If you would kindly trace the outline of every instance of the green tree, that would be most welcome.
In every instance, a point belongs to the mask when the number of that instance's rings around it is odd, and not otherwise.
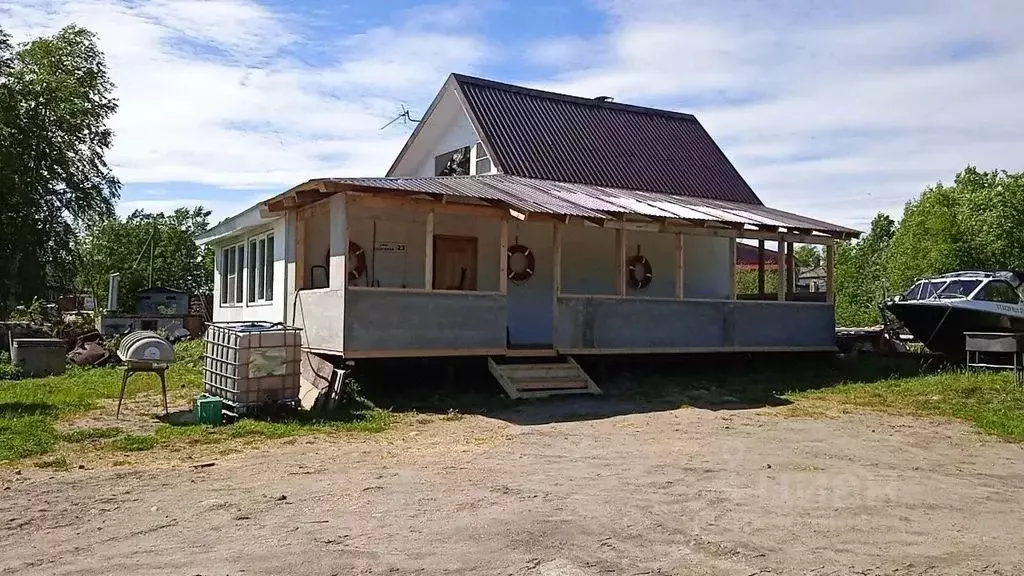
[[[200,207],[190,209],[180,208],[169,214],[136,211],[124,219],[111,218],[91,228],[84,236],[81,247],[80,284],[90,289],[101,306],[106,302],[109,273],[120,273],[118,303],[121,310],[132,311],[139,291],[149,286],[149,242],[152,237],[153,255],[153,285],[186,291],[191,294],[212,292],[213,254],[211,249],[196,245],[196,237],[208,229],[210,212]]]
[[[836,286],[836,321],[839,326],[853,327],[874,325],[879,322],[878,305],[886,295],[888,288],[886,280],[886,256],[896,231],[896,225],[892,218],[883,213],[878,213],[872,221],[870,231],[858,243],[839,243],[836,248],[835,278]]]
[[[887,258],[889,284],[897,288],[904,288],[917,278],[966,269],[1024,269],[1024,238],[1020,235],[1024,227],[1024,173],[1010,173],[1003,171],[979,172],[975,167],[968,167],[956,176],[952,187],[940,183],[928,188],[916,199],[907,204]]]
[[[9,35],[0,28],[0,231],[0,315],[18,302],[31,300],[51,287],[65,287],[73,283],[76,261],[74,246],[79,232],[88,224],[111,215],[121,186],[104,159],[112,141],[112,132],[105,124],[117,109],[103,56],[91,32],[71,25],[53,36],[36,39],[17,48],[11,43]]]
[[[818,246],[805,244],[796,247],[794,251],[794,257],[798,266],[805,267],[820,267],[822,260],[822,255]]]

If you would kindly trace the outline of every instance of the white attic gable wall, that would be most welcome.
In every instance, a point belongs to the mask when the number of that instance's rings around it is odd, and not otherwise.
[[[440,100],[432,112],[424,119],[421,127],[394,168],[389,172],[387,176],[405,177],[434,176],[436,156],[464,146],[473,146],[479,139],[473,125],[454,90],[446,85]]]

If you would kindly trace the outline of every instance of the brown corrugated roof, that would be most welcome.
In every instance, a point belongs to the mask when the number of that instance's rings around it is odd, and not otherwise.
[[[513,176],[655,192],[747,204],[762,205],[760,200],[711,137],[693,115],[541,91],[453,73],[460,95],[482,139],[502,173]]]
[[[704,222],[719,222],[762,229],[784,228],[790,231],[807,230],[822,234],[857,236],[859,232],[849,228],[763,206],[746,203],[708,200],[666,193],[533,179],[502,174],[471,176],[356,178],[333,178],[309,181],[302,186],[309,186],[321,181],[349,185],[370,190],[388,190],[499,201],[520,211],[605,219],[611,219],[627,215]]]

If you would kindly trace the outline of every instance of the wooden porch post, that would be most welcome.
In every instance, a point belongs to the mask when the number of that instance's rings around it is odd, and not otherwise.
[[[783,302],[786,300],[786,270],[787,260],[785,252],[786,246],[783,234],[778,234],[777,259],[778,276],[777,297],[778,301]]]
[[[835,303],[835,243],[833,239],[826,244],[826,301],[829,303]]]
[[[306,212],[300,209],[296,212],[295,223],[295,263],[294,290],[297,291],[306,288],[306,276],[307,272],[305,259],[306,245]]]
[[[796,280],[798,273],[798,271],[795,259],[794,247],[794,243],[790,242],[787,242],[786,247],[787,271],[787,293],[795,293]]]
[[[757,275],[758,295],[759,299],[763,298],[765,291],[765,241],[762,239],[758,239],[758,264]]]
[[[330,257],[329,268],[329,288],[334,289],[344,289],[347,285],[348,272],[347,261],[349,238],[347,216],[347,193],[339,193],[330,197],[329,202]]]
[[[626,245],[625,230],[621,228],[616,228],[616,272],[617,276],[616,283],[616,293],[620,296],[626,295]]]
[[[433,243],[434,231],[434,219],[435,213],[432,208],[426,215],[425,236],[425,259],[424,282],[424,289],[428,291],[432,290],[433,281],[434,257],[434,247]]]
[[[730,273],[729,275],[731,288],[730,295],[731,300],[737,300],[736,273],[736,266],[737,242],[736,238],[729,238],[729,245]]]
[[[562,242],[563,224],[560,222],[555,222],[553,232],[553,290],[556,301],[555,305],[557,309],[557,298],[561,293],[562,279],[561,275],[562,269],[561,263],[562,259]]]
[[[676,299],[683,299],[684,295],[684,260],[685,254],[684,235],[677,232],[676,245],[676,276],[675,295]]]
[[[499,261],[499,292],[506,295],[508,291],[508,275],[507,271],[508,253],[508,221],[507,217],[503,217],[500,224]]]

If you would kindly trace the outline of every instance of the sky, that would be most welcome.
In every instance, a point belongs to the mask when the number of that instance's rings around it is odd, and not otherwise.
[[[694,113],[767,205],[862,229],[879,210],[898,217],[904,204],[936,181],[950,182],[963,167],[1024,171],[1024,2],[1013,0],[771,0],[483,0],[425,3],[397,0],[347,2],[324,0],[0,0],[0,25],[22,41],[74,23],[96,31],[121,105],[111,124],[117,138],[108,158],[123,184],[120,213],[201,204],[212,210],[214,222],[312,177],[383,175],[411,132],[411,123],[379,129],[406,106],[418,118],[451,71],[587,97],[610,95],[618,101]]]

